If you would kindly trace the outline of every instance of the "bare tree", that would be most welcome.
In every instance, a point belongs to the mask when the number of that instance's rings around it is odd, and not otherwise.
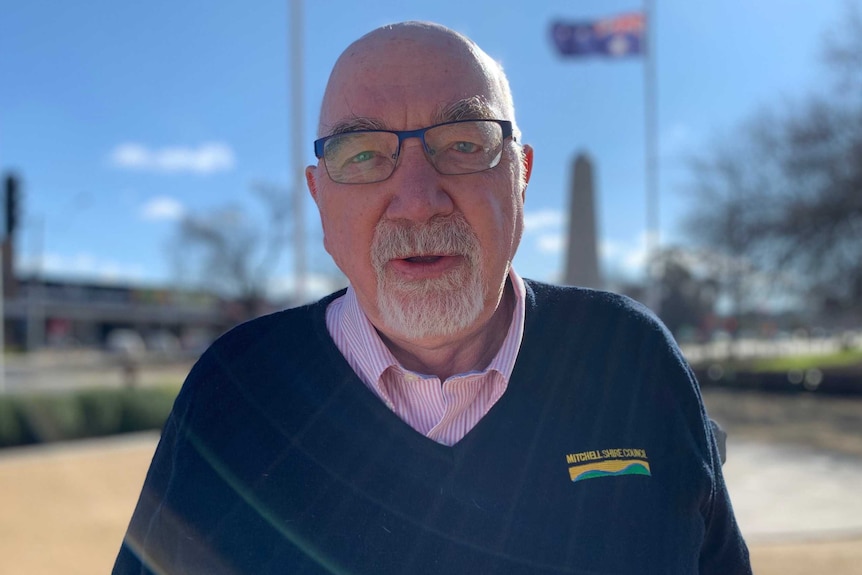
[[[696,331],[705,323],[705,319],[714,312],[719,292],[719,281],[710,260],[690,251],[677,248],[665,248],[659,252],[653,264],[661,283],[661,318],[668,328],[678,337],[689,331]]]
[[[862,19],[856,6],[849,4],[840,32],[829,35],[825,44],[825,61],[836,78],[836,88],[800,102],[791,102],[776,111],[761,111],[750,118],[733,136],[719,139],[708,151],[691,162],[692,184],[687,191],[697,200],[687,223],[691,238],[728,257],[728,261],[745,261],[758,275],[767,272],[782,280],[782,289],[794,288],[807,294],[822,309],[862,312],[862,131],[862,38]],[[728,273],[727,287],[738,308],[743,306],[745,296],[742,279]]]
[[[253,192],[264,204],[266,221],[264,225],[237,205],[223,206],[208,213],[187,215],[180,221],[175,240],[174,257],[178,272],[185,279],[240,304],[242,319],[250,318],[260,313],[270,281],[287,240],[287,223],[290,207],[289,194],[279,187],[267,184],[257,184],[252,187]]]
[[[852,97],[854,88],[857,98],[862,86],[862,35],[862,12],[859,5],[849,0],[845,0],[845,15],[841,22],[836,24],[835,29],[826,30],[824,37],[823,62],[831,69],[838,79],[838,87],[846,91],[847,95]]]

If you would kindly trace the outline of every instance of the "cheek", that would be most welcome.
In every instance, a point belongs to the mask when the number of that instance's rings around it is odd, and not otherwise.
[[[351,275],[350,270],[370,265],[370,247],[376,221],[371,213],[362,207],[346,203],[341,204],[324,201],[319,204],[324,234],[324,247],[341,270],[347,275]]]
[[[334,218],[329,220],[325,227],[324,244],[328,252],[333,258],[341,269],[346,272],[345,266],[350,265],[351,261],[355,263],[357,256],[356,252],[358,241],[355,230],[351,229],[350,220],[346,218]]]
[[[523,233],[523,207],[518,197],[512,197],[508,199],[508,203],[502,206],[499,214],[500,222],[500,229],[497,247],[500,259],[505,261],[508,265],[513,260],[521,240]]]
[[[499,236],[499,249],[508,253],[513,246],[517,246],[523,231],[523,205],[519,192],[509,192],[500,195],[487,209],[494,219],[497,232]],[[504,188],[510,190],[511,188]]]

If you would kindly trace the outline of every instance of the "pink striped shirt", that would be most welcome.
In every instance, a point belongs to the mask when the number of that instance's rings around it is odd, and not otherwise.
[[[451,376],[441,383],[439,378],[414,372],[402,367],[380,338],[375,329],[361,309],[354,290],[349,286],[346,294],[330,303],[326,312],[327,328],[339,349],[358,376],[390,409],[417,431],[439,443],[450,446],[461,440],[496,403],[506,390],[523,336],[525,308],[525,289],[523,280],[511,269],[509,276],[515,294],[516,302],[507,335],[499,351],[485,369]]]

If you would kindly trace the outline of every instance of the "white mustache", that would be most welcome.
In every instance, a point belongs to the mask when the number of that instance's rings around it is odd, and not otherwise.
[[[377,224],[371,248],[372,263],[378,274],[382,273],[384,267],[390,260],[422,255],[460,255],[466,257],[469,263],[475,264],[478,257],[478,240],[474,232],[461,214],[456,214],[449,216],[437,216],[425,223],[407,223],[390,220],[382,220]]]

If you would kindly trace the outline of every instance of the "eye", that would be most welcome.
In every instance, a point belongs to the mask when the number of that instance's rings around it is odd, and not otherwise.
[[[465,153],[475,153],[481,150],[481,146],[477,144],[471,142],[465,141],[458,141],[453,144],[452,149],[458,152]]]
[[[351,163],[361,163],[366,162],[371,160],[375,157],[375,153],[371,151],[363,151],[358,154],[354,155],[349,161]]]

